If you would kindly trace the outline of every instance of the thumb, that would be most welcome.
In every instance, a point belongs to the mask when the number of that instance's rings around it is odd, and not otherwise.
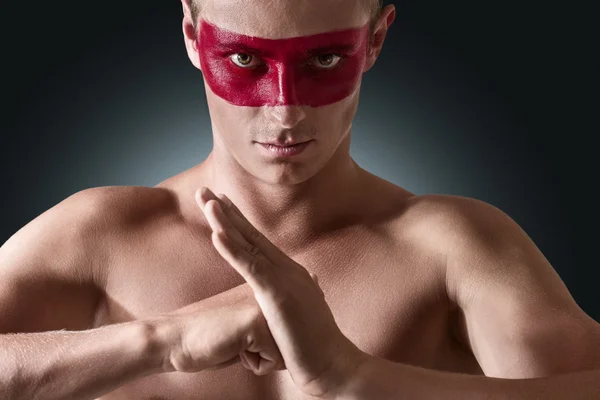
[[[285,369],[284,365],[283,360],[275,360],[268,358],[264,358],[267,354],[262,352],[258,353],[246,350],[239,354],[239,358],[243,366],[247,369],[251,371],[256,375],[262,376],[278,370],[282,370]]]

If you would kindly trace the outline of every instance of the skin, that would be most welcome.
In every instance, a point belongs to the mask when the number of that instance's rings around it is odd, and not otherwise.
[[[281,352],[288,372],[296,387],[306,394],[318,397],[323,397],[338,390],[362,361],[360,352],[338,327],[322,291],[314,281],[314,277],[302,266],[290,258],[254,228],[234,204],[224,194],[220,200],[208,189],[196,193],[197,201],[202,208],[213,231],[211,238],[215,247],[222,256],[249,284]]]
[[[307,36],[282,39],[264,39],[259,37],[242,35],[219,27],[201,19],[196,42],[204,77],[213,92],[223,99],[234,105],[247,107],[276,106],[303,106],[318,107],[338,102],[354,92],[360,80],[365,59],[369,32],[368,23],[361,27]]]
[[[360,168],[349,156],[350,133],[361,87],[358,81],[355,91],[337,102],[321,106],[291,105],[248,107],[230,103],[205,85],[215,148],[204,162],[153,187],[109,187],[88,189],[69,197],[22,228],[0,248],[0,358],[0,391],[12,398],[192,399],[253,398],[267,399],[364,398],[377,392],[367,384],[375,382],[383,399],[403,389],[407,395],[453,382],[474,389],[463,377],[534,378],[600,367],[600,331],[597,324],[578,307],[558,275],[523,230],[503,212],[484,202],[457,196],[428,195],[417,196]],[[368,22],[366,12],[338,0],[278,2],[207,1],[201,17],[218,27],[243,35],[276,41],[362,27]],[[255,141],[315,139],[309,150],[290,160],[266,158]],[[372,44],[364,58],[363,74],[374,65],[396,12],[388,5],[377,22]],[[198,43],[188,5],[184,3],[183,31],[190,62],[202,71]],[[251,264],[240,248],[253,257],[262,254],[260,263]],[[211,191],[197,194],[203,185]]]

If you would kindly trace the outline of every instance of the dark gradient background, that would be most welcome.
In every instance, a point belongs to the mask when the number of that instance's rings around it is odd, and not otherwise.
[[[364,76],[361,101],[353,129],[352,155],[361,166],[417,194],[444,193],[475,197],[497,206],[518,222],[555,267],[580,306],[596,320],[600,320],[598,243],[597,150],[593,142],[598,133],[598,64],[594,64],[594,52],[598,52],[598,29],[592,27],[592,11],[564,3],[513,1],[396,1],[397,15],[376,66]],[[94,186],[115,185],[153,185],[204,160],[213,145],[201,74],[188,61],[181,33],[181,6],[177,0],[116,1],[84,2],[67,0],[60,2],[6,2],[1,12],[2,102],[0,128],[1,197],[0,244],[37,215],[77,191]]]

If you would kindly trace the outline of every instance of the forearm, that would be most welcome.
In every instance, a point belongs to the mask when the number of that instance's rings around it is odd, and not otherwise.
[[[540,378],[524,379],[504,379],[437,371],[396,363],[377,357],[370,356],[358,371],[343,393],[335,397],[336,400],[356,400],[441,399],[449,400],[460,399],[515,400],[546,399],[550,400],[585,399],[596,399],[600,390],[600,370],[583,371]]]
[[[14,399],[92,399],[114,390],[130,380],[162,371],[161,349],[153,339],[152,328],[146,323],[134,321],[127,323],[111,325],[91,330],[72,332],[62,331],[0,335],[0,397]]]

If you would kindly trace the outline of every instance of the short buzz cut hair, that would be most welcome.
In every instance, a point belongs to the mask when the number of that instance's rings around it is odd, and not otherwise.
[[[383,0],[361,0],[368,2],[368,9],[370,17],[370,28],[369,32],[371,36],[375,27],[375,25],[381,14],[382,9],[383,5]],[[202,2],[206,0],[184,0],[189,3],[194,30],[198,29],[196,26],[198,18],[202,10]]]

